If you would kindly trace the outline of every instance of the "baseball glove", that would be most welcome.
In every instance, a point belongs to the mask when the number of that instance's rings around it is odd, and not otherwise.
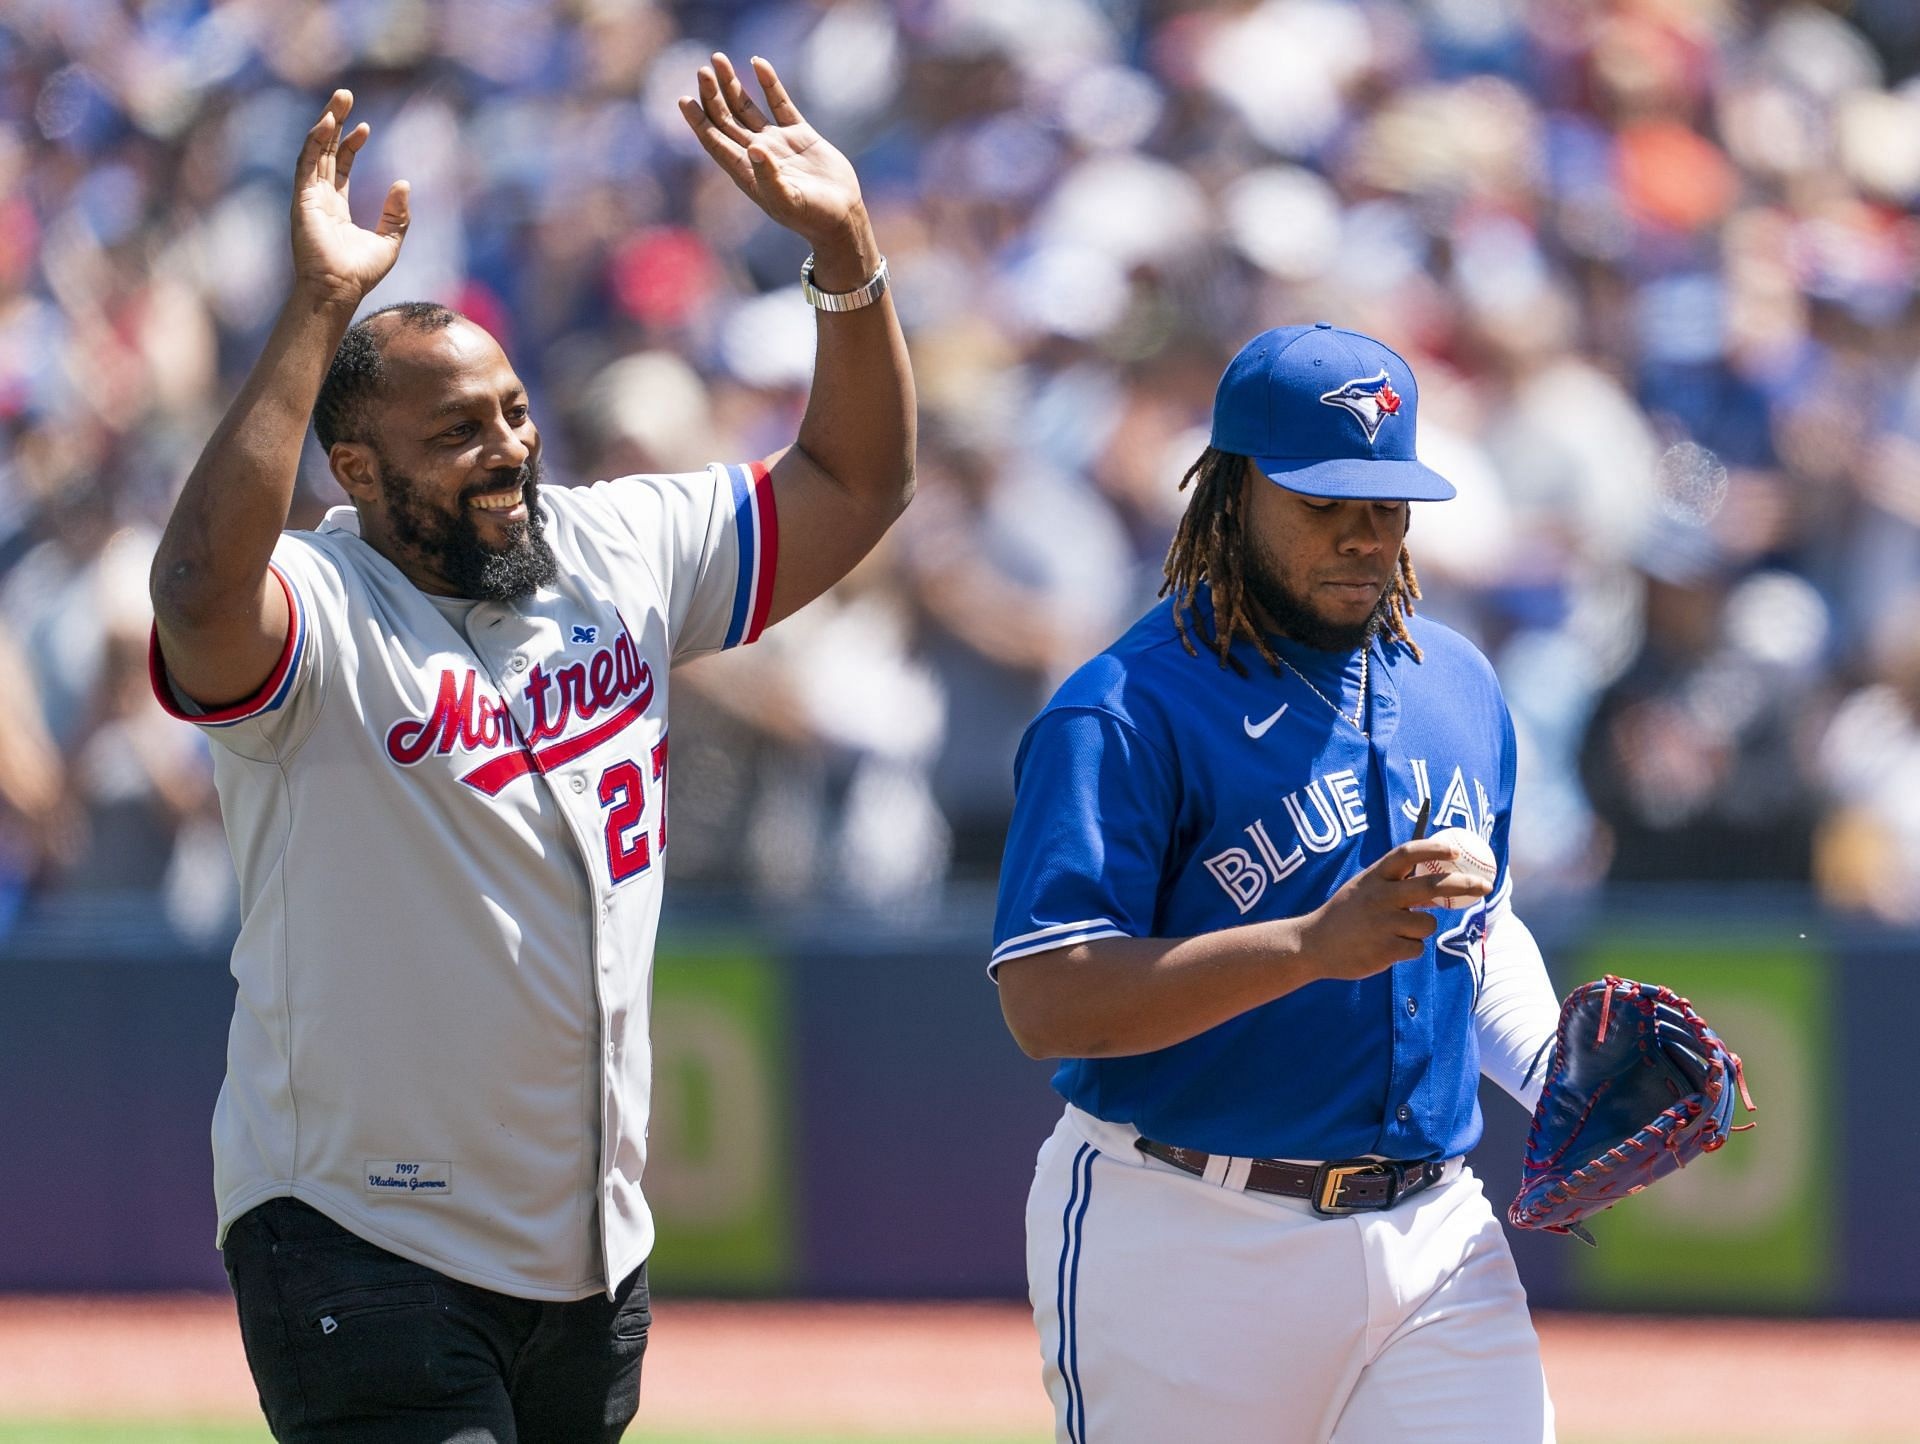
[[[1705,1153],[1722,1147],[1730,1133],[1755,1125],[1732,1125],[1735,1090],[1749,1111],[1754,1111],[1739,1059],[1686,1000],[1665,987],[1609,976],[1576,989],[1565,1001],[1546,1076],[1528,1136],[1521,1189],[1507,1212],[1514,1227],[1568,1233],[1594,1243],[1581,1222]]]

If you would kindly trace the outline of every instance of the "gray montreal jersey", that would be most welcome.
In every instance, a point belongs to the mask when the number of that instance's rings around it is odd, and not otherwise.
[[[765,621],[777,551],[774,510],[765,469],[717,465],[689,475],[638,476],[540,495],[561,580],[520,602],[459,605],[424,594],[359,537],[351,508],[333,510],[316,532],[283,535],[272,560],[293,618],[281,663],[254,698],[210,712],[181,706],[155,647],[156,692],[214,739],[218,791],[239,880],[244,918],[231,963],[239,988],[213,1133],[220,1231],[265,1198],[296,1196],[375,1244],[479,1286],[535,1300],[570,1300],[610,1288],[648,1256],[655,1231],[641,1188],[650,1092],[649,995],[666,832],[669,664],[753,639]]]

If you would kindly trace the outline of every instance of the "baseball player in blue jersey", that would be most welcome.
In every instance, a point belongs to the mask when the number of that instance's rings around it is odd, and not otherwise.
[[[1016,761],[1017,801],[1003,864],[992,966],[1009,1026],[1029,1055],[1064,1059],[1053,1079],[1068,1106],[1039,1157],[1027,1218],[1030,1290],[1061,1441],[1403,1441],[1539,1444],[1554,1434],[1536,1338],[1502,1230],[1462,1157],[1482,1134],[1476,1087],[1483,1070],[1530,1107],[1559,1010],[1536,946],[1510,907],[1506,858],[1515,767],[1515,734],[1490,665],[1467,641],[1411,613],[1419,588],[1405,544],[1411,503],[1447,500],[1454,488],[1415,459],[1415,378],[1380,342],[1323,324],[1265,332],[1240,352],[1219,384],[1210,447],[1186,476],[1195,490],[1167,562],[1168,598],[1068,680],[1027,731]],[[1486,841],[1495,861],[1491,886],[1462,854],[1486,851],[1454,828]]]

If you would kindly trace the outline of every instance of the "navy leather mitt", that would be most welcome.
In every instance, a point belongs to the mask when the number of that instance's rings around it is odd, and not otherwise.
[[[1594,1243],[1580,1222],[1704,1154],[1721,1148],[1736,1128],[1733,1123],[1735,1094],[1753,1112],[1740,1061],[1686,999],[1666,988],[1609,975],[1575,990],[1565,1001],[1527,1143],[1522,1186],[1507,1214],[1514,1227],[1569,1233]]]

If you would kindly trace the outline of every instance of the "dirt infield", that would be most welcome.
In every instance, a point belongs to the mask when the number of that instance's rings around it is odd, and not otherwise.
[[[1024,1309],[1001,1305],[715,1304],[660,1301],[641,1408],[643,1431],[803,1429],[825,1435],[900,1437],[933,1426],[946,1433],[1049,1436],[1051,1420],[1038,1380],[1038,1354]],[[1654,1441],[1709,1438],[1763,1444],[1913,1441],[1920,1432],[1920,1325],[1680,1320],[1547,1315],[1539,1320],[1563,1435],[1575,1439]],[[0,1418],[247,1419],[258,1417],[228,1300],[198,1297],[112,1300],[0,1299]]]

